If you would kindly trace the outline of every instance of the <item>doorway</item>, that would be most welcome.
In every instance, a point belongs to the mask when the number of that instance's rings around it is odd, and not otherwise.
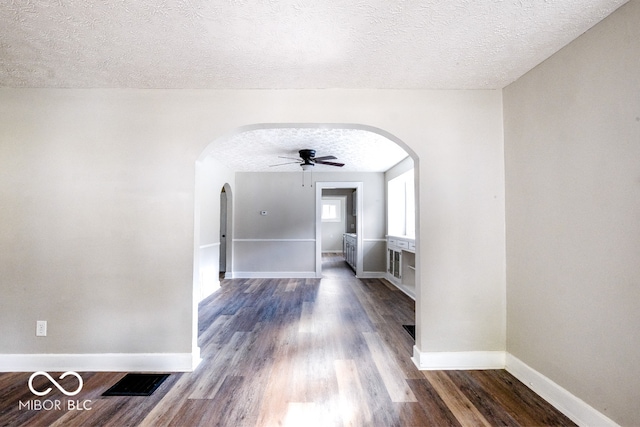
[[[351,234],[355,234],[354,238],[355,242],[352,255],[353,259],[352,266],[357,277],[362,277],[363,273],[363,261],[362,246],[363,182],[316,182],[316,277],[322,277],[322,267],[323,241],[327,239],[323,239],[323,197],[329,198],[329,195],[334,194],[331,198],[340,200],[344,197],[345,202],[343,207],[346,219],[342,228]],[[347,207],[350,207],[350,213],[347,213]],[[342,235],[338,238],[342,241]]]
[[[223,185],[220,195],[220,216],[219,239],[220,244],[219,257],[219,278],[220,280],[224,278],[227,270],[227,239],[228,217],[228,211],[227,213],[228,204],[227,192]]]
[[[347,245],[353,235],[349,234],[351,228],[355,231],[355,217],[349,209],[348,202],[351,198],[352,189],[324,189],[322,195],[321,231],[322,239],[321,245],[322,251],[322,263],[323,277],[326,276],[328,268],[333,270],[336,264],[344,266],[347,256],[352,253],[349,249],[356,245]],[[352,271],[346,268],[345,273],[349,273]]]
[[[212,264],[218,269],[219,255],[214,258],[210,255],[216,247],[225,253],[225,278],[233,278],[235,269],[233,257],[234,230],[232,208],[234,204],[231,188],[235,188],[235,173],[214,154],[215,149],[223,144],[227,137],[220,137],[212,142],[205,148],[196,162],[196,191],[194,203],[195,218],[194,243],[194,278],[193,283],[194,307],[192,319],[193,326],[192,333],[193,355],[199,354],[197,315],[202,285],[202,269]],[[356,247],[363,249],[363,224],[366,216],[363,203],[363,182],[316,182],[315,205],[316,210],[315,243],[315,271],[311,273],[318,278],[322,278],[321,202],[323,189],[336,188],[356,189],[355,193],[357,221],[355,225]],[[262,123],[244,126],[235,129],[229,135],[238,135],[261,129],[315,129],[320,133],[337,129],[357,129],[382,136],[405,150],[414,161],[416,169],[415,181],[419,181],[418,162],[417,155],[402,141],[393,135],[381,129],[365,125],[337,123],[320,123],[266,124]],[[215,224],[217,229],[218,221],[212,224],[208,218],[217,217],[220,208],[218,204],[221,196],[221,184],[226,182],[231,184],[224,184],[227,207],[227,217],[226,250],[222,249],[216,241],[218,236],[210,225]],[[356,250],[356,276],[364,278],[363,250]],[[420,283],[420,259],[416,258],[416,283]],[[420,292],[416,293],[416,304],[420,306]],[[416,236],[419,236],[419,221],[416,221]],[[416,328],[420,329],[419,320]]]

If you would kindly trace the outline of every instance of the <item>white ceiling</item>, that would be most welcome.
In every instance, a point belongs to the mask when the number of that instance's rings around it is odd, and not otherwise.
[[[357,88],[493,89],[506,86],[624,4],[624,0],[255,0],[3,0],[0,4],[0,87],[208,88],[212,89]]]
[[[226,89],[376,88],[384,89],[499,89],[505,87],[627,2],[624,0],[243,0],[3,0],[0,4],[0,87]],[[280,128],[238,134],[219,142],[217,155],[236,170],[262,170],[276,162],[279,155],[295,155],[300,148],[315,148],[319,155],[334,154],[347,164],[343,170],[383,170],[398,161],[398,146],[370,132],[351,130],[338,131]],[[384,166],[367,157],[373,153],[388,161]],[[296,164],[282,167],[298,170]]]

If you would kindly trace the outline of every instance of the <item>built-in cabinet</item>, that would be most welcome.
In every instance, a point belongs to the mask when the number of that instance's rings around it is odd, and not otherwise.
[[[350,233],[344,233],[343,236],[343,251],[345,260],[351,267],[356,272],[357,258],[357,243],[356,234]]]
[[[401,290],[411,297],[415,299],[415,240],[403,237],[387,236],[387,279]]]

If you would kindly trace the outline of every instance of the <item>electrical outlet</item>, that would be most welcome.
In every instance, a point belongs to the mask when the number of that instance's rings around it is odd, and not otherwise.
[[[40,320],[36,322],[36,336],[47,336],[47,321]]]

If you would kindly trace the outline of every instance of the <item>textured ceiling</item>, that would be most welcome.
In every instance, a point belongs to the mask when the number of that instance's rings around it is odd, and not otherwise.
[[[299,158],[298,150],[303,149],[316,149],[316,156],[332,155],[338,158],[337,162],[345,163],[344,167],[339,168],[331,166],[318,164],[313,168],[313,172],[384,172],[405,158],[407,154],[402,148],[385,137],[368,130],[304,126],[306,127],[282,127],[251,130],[235,134],[215,142],[208,155],[221,161],[232,170],[243,172],[301,172],[301,167],[294,161]],[[279,158],[280,156],[292,158],[293,160]]]
[[[285,88],[383,88],[482,89],[503,88],[605,17],[626,1],[616,0],[257,0],[0,0],[0,87],[208,88],[212,89]]]

